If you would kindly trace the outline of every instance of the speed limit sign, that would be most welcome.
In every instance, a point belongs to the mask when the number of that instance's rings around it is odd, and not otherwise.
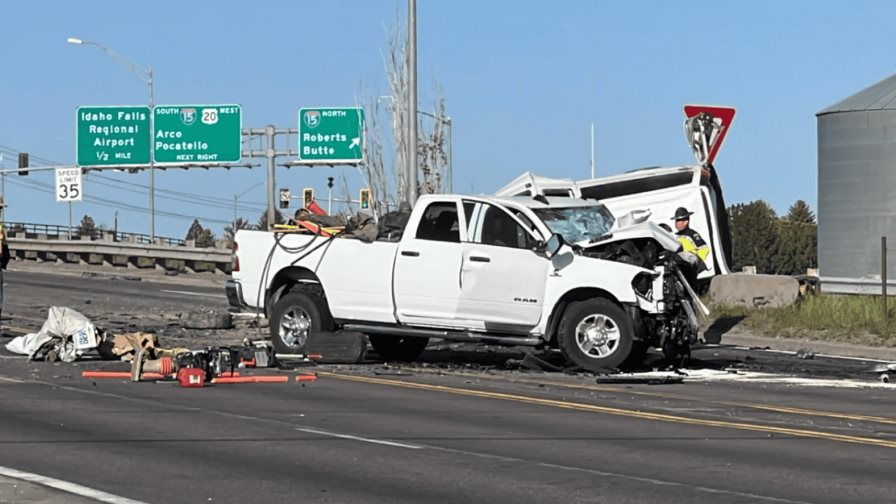
[[[82,187],[82,177],[81,168],[56,168],[55,173],[56,184],[55,185],[57,202],[63,202],[82,201],[83,194]]]

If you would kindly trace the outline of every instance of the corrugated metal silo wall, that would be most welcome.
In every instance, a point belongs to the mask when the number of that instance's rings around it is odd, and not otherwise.
[[[818,116],[818,246],[819,274],[823,277],[835,277],[861,279],[880,275],[880,236],[887,236],[889,249],[895,252],[888,254],[888,272],[896,272],[896,170],[896,111],[891,110],[840,112]]]

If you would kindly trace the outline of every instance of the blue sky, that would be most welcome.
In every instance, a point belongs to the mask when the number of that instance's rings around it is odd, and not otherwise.
[[[683,103],[723,104],[738,107],[738,115],[717,163],[729,203],[765,199],[781,214],[797,198],[816,203],[816,112],[893,73],[891,33],[896,3],[863,1],[555,1],[418,0],[418,64],[421,109],[431,107],[433,78],[441,84],[454,125],[455,190],[490,193],[527,169],[548,176],[583,178],[589,174],[589,124],[595,123],[597,174],[612,174],[643,166],[693,163],[682,133]],[[75,162],[75,109],[80,105],[145,104],[148,90],[132,72],[97,49],[66,44],[67,36],[97,41],[154,70],[156,103],[241,103],[245,127],[294,126],[300,106],[353,106],[361,88],[367,96],[389,94],[383,61],[387,29],[406,8],[404,0],[356,0],[257,2],[216,1],[129,3],[118,1],[51,2],[35,0],[5,4],[0,40],[4,75],[0,82],[0,145],[59,163]],[[265,180],[264,169],[157,172],[157,209],[203,219],[217,234],[233,216],[232,197]],[[112,224],[116,203],[120,201],[119,230],[148,232],[148,175],[104,172],[105,179],[86,178],[85,193],[106,203],[75,203],[76,220],[88,213],[99,223]],[[53,182],[52,173],[32,173],[29,177],[6,176],[7,220],[64,224],[68,208],[45,191]],[[279,168],[276,185],[299,193],[302,187],[315,187],[322,200],[327,176],[347,175],[353,194],[361,184],[357,171],[349,168]],[[266,200],[263,187],[255,187],[242,197],[240,215],[256,220]],[[182,238],[191,222],[185,218],[158,216],[156,234]],[[7,154],[2,165],[10,169],[15,163]]]

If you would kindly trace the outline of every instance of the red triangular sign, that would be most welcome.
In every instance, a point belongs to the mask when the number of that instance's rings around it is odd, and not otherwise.
[[[736,109],[732,107],[713,106],[701,105],[684,105],[684,114],[689,119],[693,118],[703,113],[705,113],[712,117],[712,130],[707,141],[708,154],[706,157],[706,163],[712,164],[720,149],[735,117]],[[693,148],[697,151],[692,138],[687,138]]]

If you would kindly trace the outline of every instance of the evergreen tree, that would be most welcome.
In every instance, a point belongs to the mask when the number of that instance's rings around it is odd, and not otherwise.
[[[197,240],[204,230],[203,226],[199,223],[198,219],[194,219],[194,220],[189,229],[186,235],[185,240]]]
[[[199,219],[195,219],[191,225],[185,238],[185,240],[194,240],[196,247],[210,247],[214,246],[215,236],[210,229],[204,228],[198,220]]]
[[[778,231],[777,220],[774,210],[765,202],[760,199],[746,204],[736,204],[729,208],[734,265],[735,271],[750,265],[756,266],[758,273],[777,273],[775,260],[778,253],[777,240]]]
[[[792,205],[790,207],[787,214],[784,219],[790,222],[795,222],[809,224],[816,224],[816,219],[815,215],[811,210],[808,204],[803,200],[799,199]]]
[[[817,267],[817,227],[815,223],[815,216],[806,202],[798,199],[789,209],[788,214],[779,222],[777,272],[781,274],[792,275],[805,274],[807,269]]]
[[[85,214],[80,223],[78,227],[78,235],[91,236],[96,232],[96,228],[95,221],[90,216]]]
[[[267,211],[264,211],[259,219],[255,229],[264,230],[268,230],[268,222]],[[280,211],[276,210],[274,212],[275,220],[274,224],[281,224],[285,222],[285,218]]]

